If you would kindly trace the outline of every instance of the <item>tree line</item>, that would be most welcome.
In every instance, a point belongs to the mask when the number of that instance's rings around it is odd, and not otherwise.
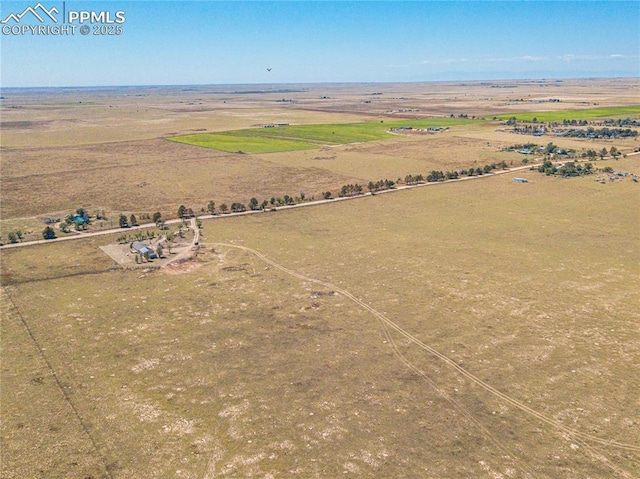
[[[562,132],[563,136],[567,137],[576,138],[608,139],[617,138],[624,138],[629,137],[633,138],[638,136],[638,132],[629,128],[604,128],[596,129],[593,127],[589,127],[585,129],[570,129]]]

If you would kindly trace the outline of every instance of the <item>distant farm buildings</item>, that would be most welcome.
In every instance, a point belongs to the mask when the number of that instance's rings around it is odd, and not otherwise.
[[[391,128],[390,131],[395,132],[402,132],[422,134],[431,133],[437,133],[447,130],[440,127],[434,126],[426,128],[415,128],[409,125],[400,126]]]

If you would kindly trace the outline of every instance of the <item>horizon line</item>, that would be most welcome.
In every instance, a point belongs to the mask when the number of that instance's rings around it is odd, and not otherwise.
[[[306,81],[296,82],[272,82],[220,83],[164,83],[153,84],[149,83],[131,84],[78,85],[42,85],[28,86],[0,85],[0,91],[4,89],[80,89],[103,88],[146,88],[169,87],[201,87],[250,86],[303,85],[329,85],[352,84],[377,84],[381,85],[388,84],[450,83],[463,82],[469,83],[519,81],[555,81],[621,79],[640,79],[640,75],[628,75],[600,76],[594,75],[561,77],[548,76],[507,78],[451,79],[388,81],[326,81],[310,82]]]

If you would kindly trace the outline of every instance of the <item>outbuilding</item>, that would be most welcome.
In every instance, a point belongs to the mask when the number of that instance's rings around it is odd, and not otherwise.
[[[155,259],[158,257],[155,251],[149,246],[141,242],[133,242],[131,245],[131,250],[135,253],[144,256],[148,255],[149,259]]]

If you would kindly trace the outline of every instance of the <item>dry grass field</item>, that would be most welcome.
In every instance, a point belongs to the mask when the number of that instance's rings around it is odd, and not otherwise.
[[[541,478],[635,478],[640,476],[638,285],[640,281],[640,187],[628,177],[599,183],[594,176],[566,179],[523,171],[284,211],[203,221],[199,252],[195,260],[164,270],[124,270],[99,248],[115,242],[117,235],[1,250],[2,299],[1,476],[7,478],[276,477]],[[212,131],[276,121],[311,124],[361,121],[397,109],[411,97],[421,112],[484,114],[557,108],[557,103],[510,103],[514,88],[444,85],[344,85],[293,92],[250,93],[181,91],[163,101],[159,91],[107,93],[67,92],[62,100],[32,95],[3,103],[2,172],[2,230],[29,224],[38,235],[45,215],[82,206],[118,213],[162,211],[173,216],[178,204],[199,205],[304,191],[310,195],[345,184],[506,161],[518,165],[523,156],[498,150],[532,138],[504,132],[493,122],[455,126],[440,133],[293,152],[238,155],[165,141],[163,136],[205,128]],[[635,80],[520,82],[516,88],[523,98],[560,97],[577,109],[584,100],[604,106],[632,105]],[[51,123],[32,125],[33,141],[18,124],[6,130],[5,122],[52,120],[59,128],[64,116],[89,119],[96,104],[113,104],[109,114],[95,116],[95,124],[110,123],[133,95],[147,124],[123,114],[120,130],[83,125],[69,137],[53,135]],[[635,140],[581,140],[544,137],[533,140],[577,149],[615,146],[628,153],[638,146]],[[639,155],[596,163],[640,176]],[[204,108],[216,99],[226,110]],[[514,175],[528,178],[526,185],[512,182]],[[202,96],[204,105],[187,104]],[[12,101],[25,106],[9,110]]]
[[[109,216],[162,212],[165,217],[174,216],[180,203],[199,211],[210,201],[247,203],[251,197],[264,198],[299,195],[316,196],[327,190],[337,190],[345,183],[393,179],[434,169],[479,166],[490,160],[505,159],[499,148],[531,138],[500,131],[502,122],[481,122],[455,126],[440,134],[410,137],[395,135],[386,140],[355,144],[320,146],[318,150],[247,155],[171,143],[164,137],[253,127],[282,121],[294,125],[345,123],[438,117],[464,114],[469,116],[600,107],[637,103],[635,79],[608,80],[505,82],[379,85],[326,85],[252,88],[246,87],[164,87],[104,89],[8,90],[2,101],[2,189],[0,193],[0,235],[22,224],[24,230],[39,233],[29,218],[55,216],[83,207],[93,213],[104,210]],[[553,141],[561,147],[582,149],[594,145],[569,139],[539,138],[541,144]],[[601,142],[628,152],[639,146],[637,140],[616,140]],[[544,100],[561,99],[559,103]]]

